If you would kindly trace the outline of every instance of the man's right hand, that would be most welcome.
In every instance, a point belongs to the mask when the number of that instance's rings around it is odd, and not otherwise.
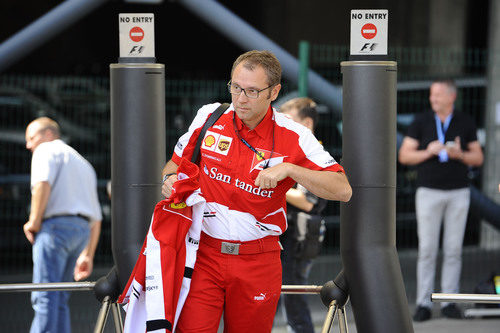
[[[429,143],[426,150],[431,154],[437,156],[441,150],[445,148],[445,146],[438,140],[436,140]]]
[[[84,253],[81,253],[76,262],[74,270],[74,277],[75,281],[78,281],[83,280],[89,277],[92,272],[93,268],[93,258],[90,257]]]
[[[167,198],[171,197],[173,185],[178,179],[176,174],[175,174],[170,176],[163,182],[162,187],[162,195],[163,195]]]

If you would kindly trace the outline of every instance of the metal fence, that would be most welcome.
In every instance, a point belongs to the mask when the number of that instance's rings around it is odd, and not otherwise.
[[[101,238],[96,258],[96,265],[110,265],[112,261],[110,231],[110,201],[106,195],[105,186],[110,177],[110,136],[109,79],[101,77],[60,77],[20,75],[2,75],[0,81],[0,271],[7,273],[31,269],[31,247],[24,237],[22,226],[28,217],[30,197],[29,184],[30,161],[31,155],[24,147],[24,131],[27,124],[35,118],[44,115],[56,119],[61,125],[63,139],[86,157],[95,167],[99,180],[99,192],[104,218]],[[403,135],[414,114],[428,109],[428,85],[433,78],[447,76],[464,81],[459,88],[457,107],[473,116],[479,128],[484,127],[485,94],[486,88],[483,81],[486,69],[486,50],[458,50],[416,49],[393,49],[389,52],[398,63],[399,84],[403,87],[398,92],[398,131]],[[201,80],[171,80],[166,78],[167,146],[166,156],[170,156],[176,140],[188,127],[197,109],[204,104],[215,101],[225,102],[229,100],[225,81]],[[417,243],[414,211],[415,169],[398,165],[397,182],[397,245],[401,248],[415,248]],[[341,85],[340,62],[348,59],[348,48],[325,45],[311,45],[310,67],[335,84]],[[321,113],[316,135],[336,159],[341,161],[341,115],[325,110]],[[330,203],[327,209],[328,228],[324,253],[338,253],[339,239],[339,203]],[[477,244],[479,236],[479,219],[470,218],[465,244]],[[472,181],[479,187],[480,170],[471,170]],[[283,95],[297,88],[285,83]]]

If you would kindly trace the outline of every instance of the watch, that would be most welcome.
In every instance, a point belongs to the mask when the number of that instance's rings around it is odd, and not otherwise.
[[[167,177],[169,177],[176,174],[175,172],[173,173],[169,173],[163,176],[162,184],[163,183],[169,178]]]

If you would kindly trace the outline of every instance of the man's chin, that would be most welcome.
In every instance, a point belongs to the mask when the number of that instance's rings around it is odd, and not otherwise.
[[[236,112],[237,116],[241,119],[244,120],[242,119],[246,118],[247,114],[248,114],[248,110],[245,110],[247,109],[242,110],[238,108],[237,107]]]

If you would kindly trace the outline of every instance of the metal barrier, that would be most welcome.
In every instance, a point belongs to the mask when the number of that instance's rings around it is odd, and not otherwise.
[[[491,303],[500,304],[500,295],[490,294],[454,294],[436,293],[431,294],[431,300],[434,302],[444,302],[467,303]]]
[[[0,284],[0,292],[20,292],[43,291],[89,291],[94,289],[95,282],[61,282],[57,283],[30,283],[8,284]],[[105,323],[106,323],[110,308],[112,309],[114,322],[115,332],[118,333],[123,333],[123,324],[118,303],[112,303],[110,297],[106,296],[103,301],[98,317],[94,331],[94,333],[100,333],[104,332]]]
[[[331,327],[337,314],[339,325],[339,333],[347,333],[348,331],[346,314],[345,313],[345,304],[341,304],[337,303],[337,300],[333,299],[330,303],[328,307],[328,311],[323,325],[321,333],[326,333],[330,332]],[[281,292],[283,294],[320,294],[324,287],[315,285],[282,285]]]
[[[61,282],[57,283],[29,283],[7,284],[0,284],[0,292],[20,292],[43,291],[89,291],[94,289],[96,282]],[[123,322],[118,304],[111,301],[110,297],[106,296],[103,300],[94,331],[94,333],[103,333],[110,308],[112,309],[115,333],[123,333]],[[327,314],[321,332],[325,333],[329,333],[337,313],[339,324],[339,333],[348,333],[348,330],[344,304],[337,303],[337,300],[332,300],[329,305]],[[324,287],[315,285],[283,285],[281,289],[281,294],[320,294]]]
[[[436,293],[431,294],[431,300],[434,302],[444,302],[467,303],[481,303],[496,304],[500,304],[500,295],[496,294],[454,294]],[[466,309],[464,312],[464,317],[491,316],[500,316],[500,308],[491,308],[489,309]]]
[[[74,291],[93,290],[95,282],[62,282],[58,283],[30,283],[8,284],[0,284],[0,292],[20,292],[43,291]]]

